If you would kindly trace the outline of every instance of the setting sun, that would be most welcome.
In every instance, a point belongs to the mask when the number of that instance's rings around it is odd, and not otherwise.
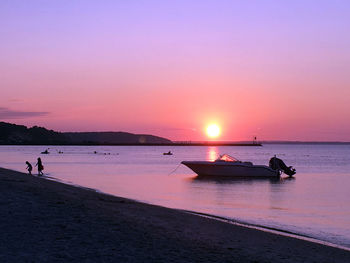
[[[216,124],[211,124],[206,128],[206,132],[209,137],[214,138],[218,137],[220,134],[220,127]]]

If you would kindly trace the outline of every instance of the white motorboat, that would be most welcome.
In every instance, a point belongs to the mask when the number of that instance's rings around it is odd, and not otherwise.
[[[251,162],[242,162],[231,156],[224,154],[214,161],[182,161],[182,163],[199,175],[206,176],[220,176],[243,177],[279,177],[282,171],[283,172],[290,176],[295,175],[295,170],[291,166],[287,167],[282,160],[275,157],[271,158],[269,166],[261,165],[255,165]]]

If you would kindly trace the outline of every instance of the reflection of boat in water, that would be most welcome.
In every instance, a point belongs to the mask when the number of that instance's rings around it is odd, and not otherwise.
[[[287,167],[283,161],[275,157],[271,158],[270,162],[270,166],[260,165],[255,165],[251,162],[243,162],[236,159],[226,154],[224,154],[214,161],[213,162],[207,161],[183,161],[182,163],[199,175],[210,176],[221,176],[244,177],[254,177],[258,178],[263,177],[279,177],[282,171],[283,172],[290,176],[295,175],[295,170],[291,167]]]
[[[256,177],[224,176],[207,176],[199,175],[194,177],[188,178],[192,183],[214,183],[218,185],[224,184],[227,185],[227,184],[234,185],[242,185],[263,184],[267,183],[272,184],[279,184],[284,183],[287,181],[295,179],[294,177]]]
[[[163,155],[172,155],[174,154],[170,151],[163,153]]]

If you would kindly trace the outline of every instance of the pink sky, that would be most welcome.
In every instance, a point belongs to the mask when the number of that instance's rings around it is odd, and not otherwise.
[[[350,141],[350,76],[350,37],[348,33],[350,5],[345,1],[315,1],[284,3],[269,1],[265,3],[240,1],[180,1],[171,4],[160,1],[142,1],[135,3],[107,1],[103,4],[97,2],[35,1],[29,5],[24,1],[2,1],[0,5],[1,26],[0,59],[0,120],[29,126],[38,125],[60,131],[124,131],[138,133],[149,133],[175,140],[206,140],[205,126],[214,121],[221,126],[222,134],[217,140],[251,140],[254,135],[263,140]]]

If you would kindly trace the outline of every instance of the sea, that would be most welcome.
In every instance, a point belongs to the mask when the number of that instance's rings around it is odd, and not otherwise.
[[[292,233],[298,236],[311,238],[350,249],[350,144],[265,144],[261,147],[227,146],[60,146],[0,146],[0,167],[26,172],[25,162],[29,161],[34,166],[38,157],[43,159],[45,178],[92,189],[98,191],[147,203],[210,215],[251,226],[259,226],[265,229],[273,229],[286,233]],[[185,160],[215,160],[219,155],[225,153],[231,155],[239,160],[268,165],[269,159],[275,155],[285,161],[288,166],[293,166],[297,172],[293,179],[283,175],[280,179],[244,179],[202,178],[180,163]],[[162,155],[170,150],[174,155]],[[49,154],[40,154],[48,148]]]

